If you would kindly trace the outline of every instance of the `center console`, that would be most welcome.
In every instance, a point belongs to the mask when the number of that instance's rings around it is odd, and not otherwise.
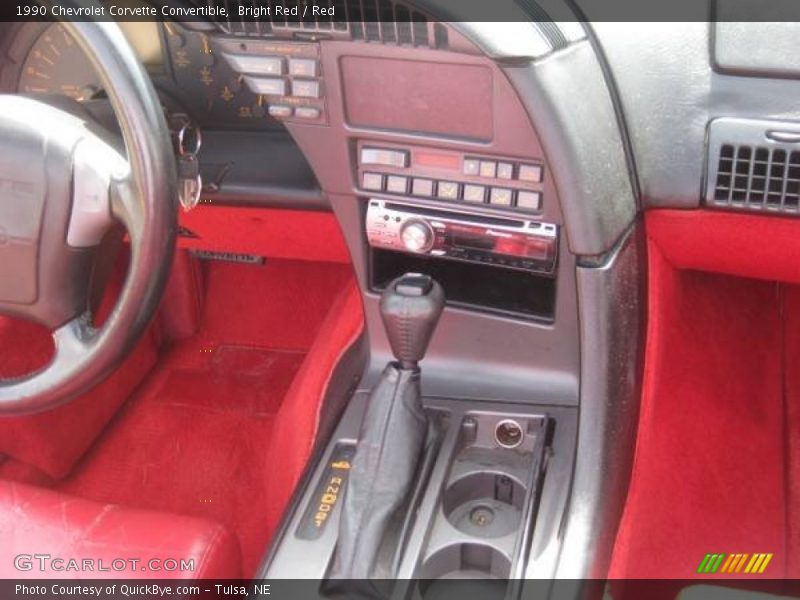
[[[558,562],[560,519],[566,509],[576,445],[577,414],[574,408],[553,403],[523,404],[421,394],[427,375],[424,355],[446,301],[451,306],[545,324],[555,319],[559,227],[530,216],[491,216],[457,207],[447,209],[419,204],[405,196],[395,201],[375,197],[365,201],[364,232],[369,243],[370,289],[380,296],[379,310],[394,358],[369,388],[355,394],[317,466],[307,481],[263,574],[263,578],[304,578],[317,597],[420,598],[451,597],[459,580],[482,580],[484,598],[516,598],[525,579],[552,579]]]
[[[375,560],[356,577],[370,597],[435,598],[454,581],[474,577],[500,597],[519,598],[524,579],[552,579],[558,571],[570,491],[576,462],[581,368],[576,259],[556,185],[557,167],[570,161],[548,162],[531,116],[498,63],[456,41],[459,36],[450,31],[450,46],[420,47],[327,40],[319,45],[319,73],[324,75],[324,124],[289,119],[286,126],[310,163],[345,234],[362,291],[369,355],[360,380],[331,436],[322,443],[259,575],[268,579],[305,579],[316,596],[332,598],[347,592],[347,564],[360,552]],[[388,366],[399,364],[395,336],[385,326],[384,298],[400,277],[413,272],[438,281],[446,301],[420,370],[418,393],[411,394],[424,415],[406,436],[390,425],[385,430],[392,443],[371,444],[392,454],[391,467],[370,470],[363,466],[365,440],[376,440],[374,422],[392,423],[387,411],[375,418],[376,406],[384,405]],[[387,495],[388,519],[368,498],[347,506],[353,490],[364,499],[364,472],[382,487],[393,473],[398,487]],[[370,533],[360,545],[351,533],[362,514]],[[378,520],[381,542],[373,549]]]
[[[490,584],[493,599],[517,593],[515,580],[552,578],[557,563],[559,519],[567,503],[577,424],[569,409],[525,407],[492,403],[465,402],[423,397],[423,403],[433,428],[418,468],[416,484],[402,510],[397,512],[372,572],[381,595],[394,598],[434,598],[455,579],[481,579]],[[276,547],[264,578],[310,578],[319,597],[335,597],[326,583],[331,574],[341,514],[341,486],[347,479],[368,394],[356,394],[329,447],[299,498],[295,512],[286,524],[281,544]]]

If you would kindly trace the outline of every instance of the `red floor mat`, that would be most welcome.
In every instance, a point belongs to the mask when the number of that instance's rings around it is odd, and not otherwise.
[[[617,578],[692,578],[706,553],[775,553],[767,576],[784,577],[788,560],[786,507],[788,503],[785,446],[783,288],[776,283],[676,269],[650,244],[650,303],[644,389],[633,477],[617,541],[610,576]]]
[[[227,525],[240,539],[245,574],[253,574],[281,513],[269,504],[272,493],[286,498],[285,490],[273,490],[271,473],[280,468],[281,458],[270,445],[272,432],[282,401],[336,298],[352,284],[352,271],[348,265],[274,260],[263,267],[215,263],[207,264],[205,308],[201,330],[193,337],[168,349],[156,368],[68,478],[55,486],[70,494],[98,501],[209,518]],[[314,413],[319,397],[303,399]],[[300,438],[315,431],[296,431],[297,444],[305,445]]]
[[[178,408],[200,409],[260,417],[275,415],[305,356],[302,352],[268,350],[254,347],[232,346],[221,346],[211,351],[206,366],[186,368],[174,367],[169,374],[159,395],[160,402],[170,404]]]
[[[225,346],[205,355],[206,365],[193,360],[191,368],[186,366],[186,353],[202,351],[196,342],[188,342],[163,359],[157,371],[133,401],[129,403],[74,475],[57,486],[65,492],[93,500],[209,518],[225,524],[239,535],[245,573],[252,572],[271,533],[264,511],[270,490],[270,472],[274,458],[268,455],[269,441],[275,413],[303,358],[302,353]]]

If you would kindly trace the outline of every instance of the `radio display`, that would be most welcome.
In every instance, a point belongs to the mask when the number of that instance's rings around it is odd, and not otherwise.
[[[495,248],[495,240],[480,236],[475,232],[471,230],[457,231],[452,229],[451,234],[451,242],[454,246],[462,248],[494,252]]]
[[[551,239],[539,238],[530,235],[488,228],[451,225],[447,231],[450,242],[453,246],[469,250],[477,250],[501,255],[512,256],[542,261],[551,259],[554,243]]]

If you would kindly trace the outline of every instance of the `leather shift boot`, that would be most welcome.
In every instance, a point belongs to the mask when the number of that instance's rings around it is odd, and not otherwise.
[[[427,432],[427,420],[421,405],[420,374],[418,369],[401,369],[397,364],[389,364],[371,393],[350,475],[342,512],[339,539],[331,579],[368,579],[388,524],[394,512],[402,505],[412,486]]]

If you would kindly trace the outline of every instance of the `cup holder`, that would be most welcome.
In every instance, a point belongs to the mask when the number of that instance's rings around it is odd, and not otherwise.
[[[462,543],[442,548],[429,557],[425,562],[422,569],[421,579],[427,580],[440,579],[484,579],[489,578],[506,579],[510,576],[511,568],[511,560],[497,549],[487,545],[476,543]]]
[[[445,492],[442,505],[444,513],[451,524],[461,532],[476,538],[495,538],[507,535],[518,530],[522,516],[522,508],[526,490],[518,481],[502,473],[490,472],[479,472],[462,477],[449,485]]]

